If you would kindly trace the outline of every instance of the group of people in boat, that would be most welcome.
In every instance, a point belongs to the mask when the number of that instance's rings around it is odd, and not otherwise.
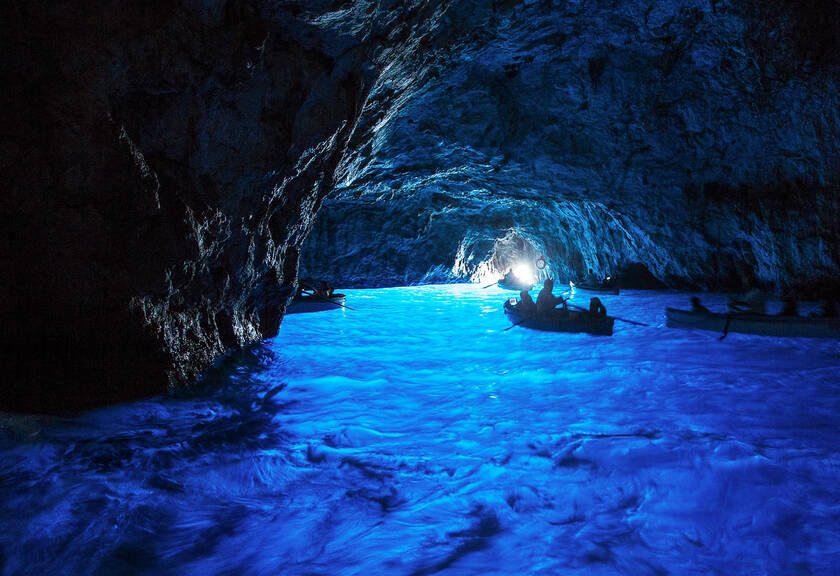
[[[520,282],[518,278],[515,274],[512,268],[508,268],[507,272],[506,272],[501,280],[502,283],[511,285],[516,284]]]
[[[538,295],[536,302],[532,299],[528,289],[521,290],[519,301],[516,308],[526,314],[538,314],[545,313],[561,305],[563,310],[568,310],[567,302],[569,299],[562,296],[556,296],[553,294],[554,282],[554,278],[548,277],[544,282],[543,286]],[[590,301],[590,313],[606,316],[606,309],[599,298],[593,297]]]
[[[297,296],[314,296],[322,298],[331,298],[334,293],[334,288],[328,284],[325,280],[321,280],[315,288],[315,280],[299,280],[297,292]]]
[[[593,270],[589,268],[587,273],[583,279],[583,284],[588,286],[608,288],[609,287],[615,287],[617,283],[615,279],[609,274],[605,274],[602,278],[595,274]]]
[[[530,315],[543,314],[561,305],[563,310],[568,310],[567,298],[553,295],[554,279],[550,277],[545,280],[543,287],[538,294],[536,303],[532,298],[528,289],[521,290],[519,300],[516,306],[518,310]],[[752,290],[745,295],[743,299],[731,300],[726,304],[730,312],[758,314],[766,315],[767,305],[767,295],[757,290]],[[800,315],[795,298],[787,297],[782,300],[783,308],[778,315],[785,317],[796,317]],[[824,300],[820,312],[811,314],[812,317],[833,318],[838,317],[838,310],[833,300]],[[606,308],[598,297],[593,297],[590,301],[589,313],[606,316]],[[702,304],[699,297],[693,296],[691,300],[691,308],[692,312],[711,313],[709,309]]]
[[[510,268],[498,282],[499,284],[509,288],[516,288],[520,287],[524,288],[533,286],[533,281],[526,278],[520,277],[518,273],[511,268]]]
[[[758,290],[750,290],[743,298],[735,300],[728,300],[727,305],[728,312],[766,315],[768,298],[764,293]],[[787,296],[782,301],[783,307],[778,316],[793,317],[799,317],[799,312],[797,302],[793,297]],[[812,313],[810,316],[828,318],[838,318],[838,312],[834,301],[829,299],[822,302],[820,313]],[[691,311],[702,313],[712,313],[709,309],[703,305],[698,296],[692,296],[691,301]]]

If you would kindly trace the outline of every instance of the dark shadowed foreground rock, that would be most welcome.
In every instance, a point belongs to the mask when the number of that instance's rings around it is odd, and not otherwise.
[[[327,190],[367,93],[381,67],[382,51],[406,38],[390,33],[388,13],[377,13],[373,2],[343,3],[339,11],[327,3],[217,1],[111,2],[10,2],[3,3],[1,126],[3,175],[0,296],[3,360],[0,409],[61,411],[127,399],[187,384],[224,351],[276,333],[297,272],[298,249]],[[406,21],[424,22],[423,4],[393,9]]]
[[[302,274],[330,276],[340,284],[363,286],[491,278],[525,253],[501,238],[517,237],[527,243],[527,251],[546,254],[552,272],[568,280],[591,268],[604,275],[640,265],[670,286],[733,289],[759,285],[778,292],[793,289],[804,295],[826,295],[840,287],[840,94],[838,84],[840,4],[821,0],[812,3],[787,0],[706,0],[591,2],[587,1],[460,2],[450,5],[442,22],[424,41],[429,50],[416,67],[391,66],[373,89],[364,112],[382,118],[355,132],[352,150],[339,165],[336,194],[327,201],[302,253]],[[397,88],[401,93],[384,115],[381,101]]]

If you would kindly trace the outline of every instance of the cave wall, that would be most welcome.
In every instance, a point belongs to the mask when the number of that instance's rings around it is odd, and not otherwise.
[[[478,279],[487,276],[495,239],[515,232],[548,256],[553,272],[570,279],[591,268],[605,275],[639,262],[670,286],[736,290],[749,286],[823,296],[838,289],[840,266],[840,178],[840,100],[837,88],[839,45],[832,33],[839,11],[833,3],[739,0],[658,2],[571,1],[461,2],[448,6],[440,25],[421,40],[428,49],[409,66],[392,66],[380,77],[361,116],[373,118],[354,133],[352,149],[339,165],[336,190],[324,207],[302,253],[301,274],[327,277],[339,285],[366,286]],[[397,91],[386,110],[378,100]]]
[[[0,410],[64,411],[143,396],[187,385],[221,353],[275,334],[296,278],[299,247],[333,178],[370,86],[383,66],[383,51],[406,41],[388,26],[397,13],[407,22],[423,22],[425,3],[379,9],[375,2],[254,2],[231,0],[140,2],[10,2],[3,3],[1,130],[3,174],[0,298],[4,376],[0,389]]]

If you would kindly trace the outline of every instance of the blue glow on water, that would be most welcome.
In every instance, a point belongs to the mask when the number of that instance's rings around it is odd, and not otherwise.
[[[637,292],[602,297],[610,313],[652,324],[649,328],[617,323],[614,337],[541,333],[509,327],[500,306],[512,292],[461,285],[346,292],[355,310],[287,316],[277,339],[225,359],[200,390],[101,410],[71,420],[5,417],[0,438],[0,570],[8,574],[836,574],[840,561],[840,346],[836,341],[728,336],[664,328],[664,306],[686,306],[689,294]],[[722,307],[723,297],[704,297],[710,307]]]

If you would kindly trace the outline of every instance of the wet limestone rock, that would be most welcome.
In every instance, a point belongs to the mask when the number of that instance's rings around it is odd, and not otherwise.
[[[838,11],[836,3],[823,2],[807,14],[805,3],[745,0],[651,2],[485,2],[476,0],[449,4],[440,25],[421,40],[427,49],[408,66],[394,64],[379,79],[362,113],[365,128],[354,133],[352,150],[339,165],[336,193],[327,201],[302,253],[302,274],[331,277],[337,284],[358,286],[476,279],[489,274],[497,239],[518,234],[548,258],[552,272],[571,279],[591,268],[602,275],[640,264],[671,286],[735,289],[750,285],[815,294],[837,288],[840,274],[840,110],[838,42],[829,50]],[[395,92],[390,108],[383,109],[381,99]]]
[[[27,2],[11,0],[0,7],[3,22],[0,109],[3,174],[0,299],[4,377],[0,387],[0,410],[65,411],[152,394],[188,384],[221,353],[276,333],[297,273],[299,247],[332,180],[334,168],[344,152],[366,95],[382,65],[377,56],[383,48],[404,40],[376,28],[389,20],[370,2],[321,3],[166,0],[162,2]],[[423,15],[408,11],[406,18],[422,19]]]

